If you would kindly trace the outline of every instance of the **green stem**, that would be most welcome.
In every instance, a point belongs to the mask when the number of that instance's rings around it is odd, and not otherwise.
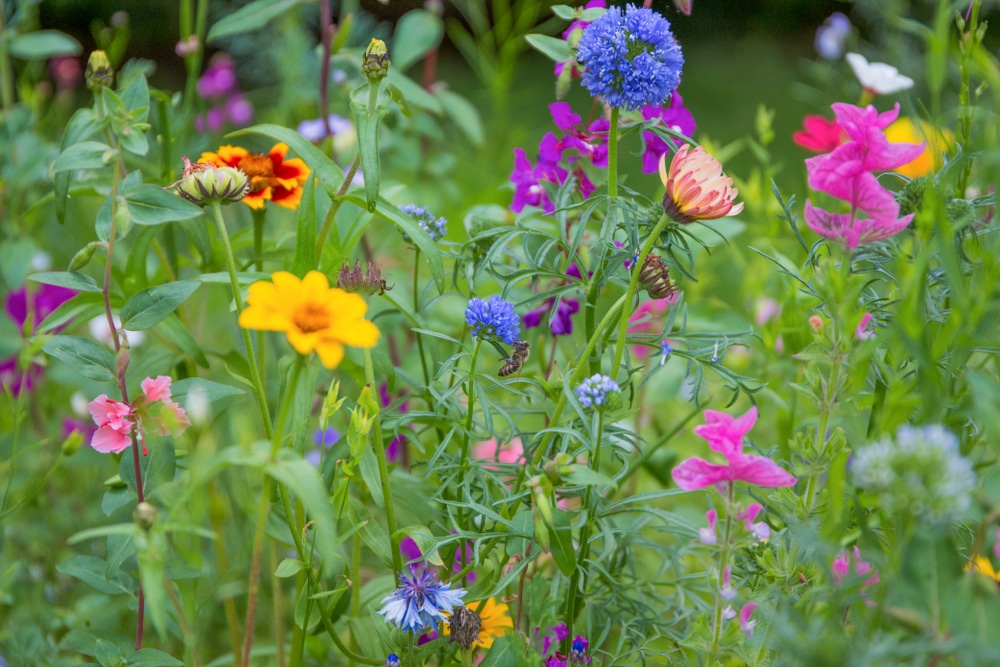
[[[325,244],[327,236],[336,214],[342,203],[341,197],[346,193],[360,165],[360,151],[356,156],[340,187],[335,195],[325,218],[318,237],[316,249],[317,255],[317,266],[320,262],[323,248]]]
[[[273,440],[273,428],[262,377],[250,335],[249,331],[241,326],[240,330],[243,338],[250,368],[251,380],[260,411],[266,439]],[[243,311],[243,303],[238,280],[235,260],[232,248],[222,215],[220,202],[213,200],[210,204],[210,209],[217,224],[220,239],[224,249],[237,315],[241,315]]]
[[[397,581],[402,570],[401,556],[394,504],[389,479],[388,466],[380,419],[374,419],[371,442],[377,459],[381,486],[383,494],[394,572]],[[370,348],[364,348],[363,353],[366,381],[373,391],[377,392],[374,375],[374,368]]]
[[[461,478],[464,479],[464,475],[468,467],[471,434],[473,421],[475,398],[475,379],[477,362],[482,342],[482,339],[477,337],[472,354],[466,392],[468,401],[467,408],[467,412],[463,437],[460,462],[461,472]]]
[[[617,171],[619,112],[619,108],[612,108],[611,113],[608,140],[608,191],[609,195],[612,200],[618,196],[618,175]],[[608,205],[613,207],[613,201]]]
[[[419,298],[419,271],[420,251],[418,247],[415,253],[413,281],[413,301],[414,315],[418,317],[420,313]],[[425,386],[429,396],[430,377],[422,337],[421,335],[417,334],[416,339],[425,381]]]
[[[659,238],[661,233],[670,221],[668,217],[663,215],[645,242],[635,263],[632,267],[632,274],[626,295],[626,304],[631,304],[637,290],[641,270],[646,258]],[[610,375],[613,379],[617,376],[624,350],[629,320],[633,310],[624,307],[620,317],[615,351]]]
[[[724,584],[725,570],[728,565],[732,536],[734,501],[735,488],[733,483],[729,481],[726,499],[726,521],[723,540],[716,588],[712,643],[710,649],[710,655],[706,665],[715,665],[722,632],[722,624],[723,600],[721,596],[721,592]]]

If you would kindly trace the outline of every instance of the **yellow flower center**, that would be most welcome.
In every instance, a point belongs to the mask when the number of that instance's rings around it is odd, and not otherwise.
[[[328,328],[330,323],[330,313],[324,305],[315,303],[305,303],[298,307],[293,314],[292,320],[302,333],[313,333]]]
[[[274,176],[274,167],[273,163],[268,155],[257,153],[249,153],[241,158],[237,166],[241,170],[246,173],[249,178],[251,186],[250,188],[251,192],[257,192],[270,185],[271,180]]]

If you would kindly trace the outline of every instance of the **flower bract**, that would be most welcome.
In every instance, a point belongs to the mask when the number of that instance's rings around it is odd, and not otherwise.
[[[364,318],[368,305],[361,296],[330,287],[327,277],[318,271],[310,271],[302,280],[290,272],[280,271],[273,274],[271,282],[259,281],[249,287],[248,306],[239,317],[239,323],[243,328],[270,331],[284,331],[289,342],[300,354],[307,355],[315,351],[326,368],[337,368],[344,355],[344,346],[373,348],[379,337],[378,327]]]

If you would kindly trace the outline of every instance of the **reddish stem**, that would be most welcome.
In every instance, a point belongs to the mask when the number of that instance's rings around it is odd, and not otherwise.
[[[332,36],[332,20],[330,0],[320,0],[320,23],[322,51],[319,90],[319,109],[325,132],[325,138],[333,135],[329,122],[328,86],[330,75],[330,52]]]

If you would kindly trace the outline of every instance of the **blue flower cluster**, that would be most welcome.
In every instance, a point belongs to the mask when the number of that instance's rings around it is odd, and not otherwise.
[[[611,107],[638,110],[647,105],[662,106],[679,85],[684,58],[679,45],[671,30],[669,21],[652,10],[629,5],[624,14],[619,7],[612,7],[585,29],[578,47],[577,60],[587,66],[582,78],[583,86],[594,96],[601,96]]]
[[[449,584],[438,581],[432,573],[426,570],[420,570],[405,574],[400,574],[400,586],[382,600],[383,607],[377,612],[384,616],[386,621],[395,625],[401,629],[418,634],[431,627],[436,629],[438,621],[444,621],[454,606],[462,604],[462,598],[467,592],[463,589],[451,590]]]
[[[426,207],[410,204],[399,207],[401,211],[409,216],[417,222],[424,231],[426,231],[433,241],[437,241],[445,236],[447,229],[447,221],[444,217],[435,218]],[[404,234],[404,240],[410,241],[409,235]]]
[[[619,393],[620,389],[618,385],[613,379],[606,375],[600,374],[596,374],[591,377],[586,379],[577,387],[575,391],[581,406],[587,409],[597,406],[600,407],[607,403],[608,395],[612,393]]]
[[[477,337],[492,336],[498,338],[508,345],[512,345],[519,340],[520,328],[520,319],[515,310],[513,305],[497,296],[492,296],[487,302],[477,297],[470,300],[465,314],[468,325],[473,328],[473,335]]]

